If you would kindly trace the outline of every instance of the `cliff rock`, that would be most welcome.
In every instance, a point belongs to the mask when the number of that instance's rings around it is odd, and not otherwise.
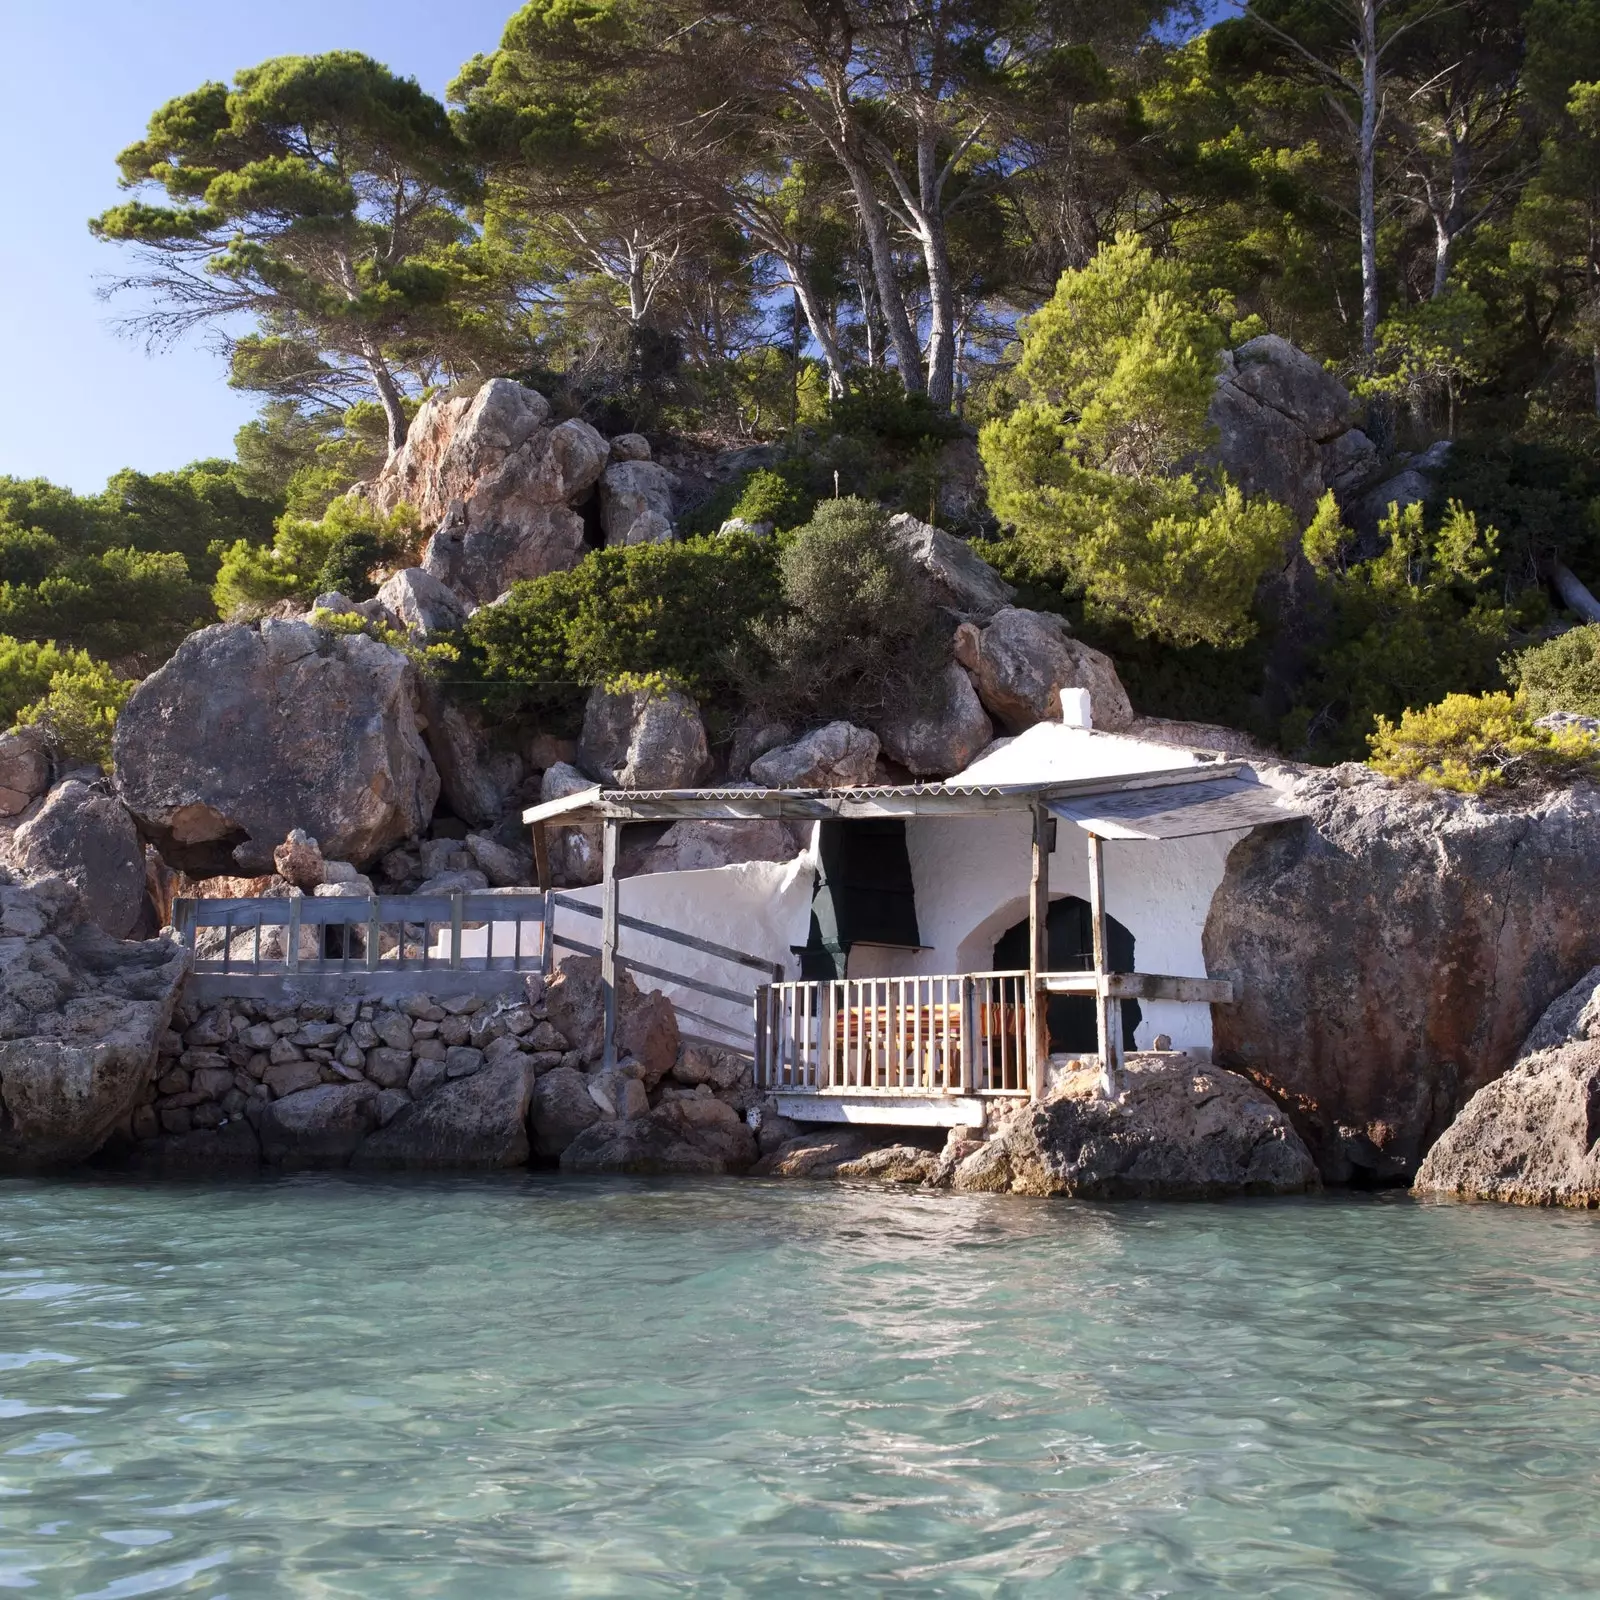
[[[424,568],[405,568],[390,577],[378,590],[376,598],[380,606],[417,641],[426,642],[432,635],[458,630],[467,622],[468,608],[456,593]]]
[[[986,621],[1013,600],[1016,591],[973,551],[967,541],[922,522],[905,512],[893,516],[888,527],[895,540],[922,572],[932,602],[971,620]]]
[[[711,1097],[667,1101],[639,1118],[596,1121],[582,1132],[562,1152],[560,1164],[563,1172],[653,1174],[720,1174],[747,1170],[757,1159],[756,1137],[732,1108]]]
[[[0,818],[14,817],[23,813],[34,800],[45,793],[50,784],[53,764],[48,741],[37,727],[25,726],[0,735]]]
[[[464,1167],[491,1169],[526,1165],[530,1149],[526,1123],[534,1084],[534,1074],[520,1055],[445,1083],[419,1102],[404,1106],[386,1127],[370,1136],[354,1155],[356,1166],[416,1169]]]
[[[874,783],[880,746],[877,736],[842,720],[818,728],[792,743],[771,750],[749,764],[749,778],[759,786],[774,788],[851,788]]]
[[[1506,1071],[1545,1006],[1600,960],[1600,919],[1594,915],[1593,886],[1600,876],[1600,794],[1586,786],[1516,802],[1489,802],[1387,781],[1364,768],[1349,766],[1302,777],[1291,791],[1311,812],[1309,819],[1257,830],[1233,849],[1204,932],[1207,971],[1239,981],[1238,1003],[1213,1008],[1215,1059],[1267,1088],[1289,1111],[1329,1182],[1405,1182],[1471,1095]]]
[[[273,848],[300,826],[319,839],[325,855],[362,864],[426,828],[439,794],[439,776],[417,726],[417,673],[404,655],[364,635],[334,635],[303,621],[266,619],[260,625],[220,624],[189,635],[169,662],[139,685],[119,718],[114,740],[116,785],[123,801],[168,862],[196,875],[271,872]]]
[[[143,848],[131,817],[120,801],[102,789],[73,778],[51,790],[40,810],[17,830],[10,854],[27,879],[56,874],[72,882],[79,892],[87,919],[113,939],[124,939],[134,931],[146,903],[146,871]]]
[[[156,1069],[157,1043],[167,1029],[187,967],[187,953],[167,938],[135,943],[112,941],[86,920],[76,889],[60,878],[46,878],[27,887],[0,881],[0,1170],[29,1170],[71,1165],[90,1157],[141,1102]]]
[[[602,474],[600,490],[600,520],[608,545],[626,545],[671,541],[674,535],[673,516],[673,495],[678,479],[664,467],[649,460],[629,459],[614,461]]]

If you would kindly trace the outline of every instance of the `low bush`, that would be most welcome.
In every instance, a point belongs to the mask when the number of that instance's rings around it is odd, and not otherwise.
[[[1600,717],[1600,624],[1590,624],[1567,632],[1509,658],[1504,664],[1506,679],[1520,690],[1532,716],[1561,712]]]
[[[1380,717],[1371,741],[1370,765],[1383,774],[1471,794],[1515,788],[1557,788],[1579,779],[1600,779],[1600,737],[1581,730],[1539,728],[1523,700],[1503,692],[1478,696],[1454,694],[1425,709],[1405,711],[1396,723]]]
[[[237,541],[223,556],[213,593],[217,609],[226,617],[257,616],[282,600],[310,600],[324,590],[324,579],[338,579],[331,587],[353,586],[344,590],[349,598],[360,599],[372,594],[371,570],[384,562],[402,560],[414,550],[419,526],[414,511],[403,505],[386,517],[362,501],[340,498],[317,521],[286,514],[277,520],[275,541],[267,547]]]
[[[117,718],[136,685],[119,677],[103,662],[81,661],[55,673],[44,696],[18,713],[18,725],[38,725],[60,752],[74,760],[94,763],[109,769],[112,761],[112,740]]]

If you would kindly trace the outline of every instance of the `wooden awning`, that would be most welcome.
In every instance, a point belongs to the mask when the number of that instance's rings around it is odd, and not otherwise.
[[[1224,777],[1202,772],[1203,781],[1180,784],[1167,783],[1089,796],[1053,798],[1045,803],[1053,815],[1077,824],[1087,832],[1108,840],[1170,840],[1200,835],[1250,829],[1260,825],[1293,820],[1310,814],[1280,791],[1236,770]]]

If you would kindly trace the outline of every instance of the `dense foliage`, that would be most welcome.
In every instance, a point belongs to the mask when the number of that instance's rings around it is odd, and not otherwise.
[[[1600,737],[1580,728],[1537,726],[1524,702],[1507,693],[1492,693],[1477,697],[1457,693],[1426,709],[1405,711],[1397,725],[1381,717],[1372,740],[1372,766],[1386,775],[1473,794],[1491,793],[1509,788],[1556,787],[1580,778],[1600,779]]]
[[[1540,645],[1521,652],[1505,664],[1506,676],[1517,688],[1531,715],[1538,717],[1554,713],[1600,718],[1600,623],[1568,631]]]

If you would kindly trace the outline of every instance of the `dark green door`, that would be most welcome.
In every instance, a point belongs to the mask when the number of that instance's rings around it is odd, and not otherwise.
[[[1093,925],[1090,905],[1080,898],[1071,896],[1051,901],[1047,921],[1047,967],[1053,971],[1090,971],[1093,964]],[[1088,995],[1052,996],[1047,1009],[1051,1051],[1072,1054],[1092,1054],[1100,1049],[1094,999]],[[994,965],[998,970],[1025,970],[1029,962],[1029,924],[1025,919],[1008,930],[995,944]],[[1109,970],[1116,972],[1135,972],[1135,940],[1130,931],[1113,917],[1106,917]],[[1143,1018],[1138,1001],[1128,1000],[1121,1004],[1125,1048],[1133,1048],[1135,1030]]]

